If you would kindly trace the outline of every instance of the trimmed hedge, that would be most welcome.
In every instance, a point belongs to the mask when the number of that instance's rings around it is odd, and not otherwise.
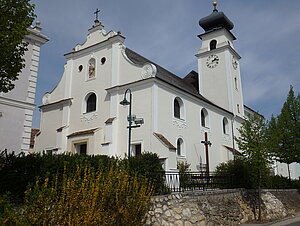
[[[22,202],[24,197],[24,193],[27,188],[33,186],[37,180],[42,181],[47,178],[51,180],[57,175],[62,175],[66,166],[68,169],[68,173],[70,176],[75,173],[77,165],[87,166],[91,168],[95,171],[107,172],[110,168],[123,169],[131,174],[138,174],[139,176],[143,176],[151,180],[155,185],[155,191],[160,192],[164,187],[164,179],[163,174],[157,172],[162,172],[162,167],[158,155],[153,153],[144,153],[137,157],[132,157],[123,159],[101,155],[92,156],[88,155],[68,154],[60,154],[56,155],[44,154],[32,154],[26,155],[22,154],[16,155],[13,153],[8,154],[5,152],[0,152],[0,194],[10,193],[11,197],[17,202]]]

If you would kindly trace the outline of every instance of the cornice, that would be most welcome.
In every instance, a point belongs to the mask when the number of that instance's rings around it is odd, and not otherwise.
[[[0,95],[0,104],[2,104],[6,105],[20,108],[25,109],[33,110],[35,108],[35,104],[29,103],[27,102],[14,99],[7,98],[5,97],[1,97]]]

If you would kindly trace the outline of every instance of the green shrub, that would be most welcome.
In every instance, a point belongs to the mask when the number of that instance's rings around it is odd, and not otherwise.
[[[285,177],[277,175],[273,176],[270,176],[270,188],[275,189],[300,189],[300,181],[298,180],[291,180]]]
[[[0,195],[0,225],[22,225],[21,220],[20,214],[12,207],[14,207],[12,202],[10,201],[9,197],[10,196],[6,194],[4,195]]]
[[[12,153],[1,152],[0,157],[0,167],[1,165],[0,174],[0,194],[4,194],[9,191],[14,200],[18,202],[22,202],[26,188],[30,185],[33,185],[37,179],[42,180],[48,177],[51,179],[57,174],[62,174],[66,165],[69,169],[68,173],[74,172],[78,164],[89,166],[96,170],[106,171],[112,167],[116,167],[119,160],[115,158],[102,155],[93,156],[72,154],[62,154],[56,155],[44,154],[42,155],[38,153],[26,155],[22,154],[16,155]]]
[[[240,157],[233,160],[227,161],[229,162],[219,164],[216,169],[216,175],[220,176],[222,175],[226,175],[230,174],[232,178],[232,187],[235,188],[240,188],[257,189],[258,187],[259,176],[261,177],[261,188],[271,188],[271,179],[270,168],[266,166],[262,169],[261,174],[262,175],[258,175],[256,171],[254,171],[252,163],[245,158]]]
[[[135,176],[130,176],[125,170],[111,169],[107,171],[95,171],[92,167],[79,165],[70,177],[70,170],[65,169],[63,174],[52,179],[46,178],[43,182],[37,181],[35,185],[26,191],[25,202],[22,208],[22,214],[15,211],[6,199],[3,202],[0,198],[0,206],[1,210],[0,221],[1,225],[101,225],[122,225],[126,226],[137,225],[142,225],[145,219],[145,215],[149,210],[151,203],[150,201],[154,191],[154,186],[148,179]],[[60,177],[62,177],[62,183],[59,185]],[[11,215],[5,216],[8,212]]]
[[[219,176],[225,176],[230,175],[231,177],[231,184],[233,188],[250,188],[251,186],[250,173],[247,161],[244,160],[246,159],[240,158],[236,158],[235,160],[231,160],[225,163],[220,163],[216,168],[216,175]]]
[[[189,188],[192,186],[193,182],[190,174],[186,174],[190,171],[190,165],[192,165],[186,162],[188,161],[177,162],[177,168],[179,171],[179,173],[180,187],[184,189]]]
[[[88,155],[68,154],[60,154],[56,155],[44,154],[15,155],[14,153],[8,154],[5,152],[0,152],[0,194],[4,194],[9,191],[15,203],[23,203],[24,193],[28,186],[33,186],[36,180],[42,181],[47,178],[51,181],[57,174],[62,175],[64,171],[64,167],[67,166],[69,172],[67,172],[70,176],[75,172],[77,165],[87,166],[96,171],[100,171],[107,172],[110,168],[127,170],[132,175],[136,174],[148,178],[156,184],[155,192],[160,193],[165,189],[164,184],[164,174],[161,166],[161,162],[157,154],[149,153],[144,153],[139,156],[122,159],[101,155],[92,156]],[[59,184],[61,184],[61,179],[59,179]]]
[[[165,186],[165,177],[161,161],[156,153],[152,153],[146,152],[147,153],[142,153],[141,155],[128,158],[123,160],[122,164],[131,175],[135,175],[136,174],[150,179],[155,185],[155,193],[158,194],[162,194],[168,192],[167,188]]]

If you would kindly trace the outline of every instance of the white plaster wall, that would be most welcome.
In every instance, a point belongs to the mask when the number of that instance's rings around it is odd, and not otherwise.
[[[225,51],[218,49],[214,50],[216,51],[206,53],[208,54],[199,59],[199,67],[201,68],[200,75],[200,93],[206,98],[216,104],[228,110],[231,110],[229,104],[228,88],[227,83],[228,83],[226,71],[226,64]],[[214,68],[208,68],[206,65],[207,57],[212,54],[218,55],[219,59],[219,64]]]
[[[37,152],[41,152],[46,149],[58,148],[57,141],[57,129],[61,127],[62,125],[62,106],[60,105],[56,105],[54,106],[50,106],[46,108],[42,109],[41,116],[40,128],[41,132],[40,133],[36,138],[34,151]]]
[[[9,151],[14,151],[17,153],[19,153],[21,149],[22,139],[22,134],[24,129],[25,109],[23,109],[11,106],[5,105],[0,105],[0,109],[2,113],[2,117],[0,117],[0,140],[1,138],[0,147],[0,151],[6,149]]]
[[[142,67],[143,66],[132,63],[126,56],[124,52],[120,58],[120,73],[119,84],[124,84],[136,81],[142,79]]]
[[[111,78],[111,49],[103,49],[103,50],[90,54],[78,59],[74,59],[73,64],[72,83],[71,91],[72,101],[72,105],[70,109],[70,133],[89,129],[93,128],[104,127],[104,123],[109,117],[109,106],[110,104],[108,100],[109,98],[105,89],[110,86]],[[87,95],[92,92],[95,93],[97,97],[97,103],[96,112],[86,113],[84,107],[84,100]],[[87,79],[88,75],[88,61],[92,58],[96,58],[96,74],[95,78],[91,79]],[[100,61],[102,57],[106,57],[106,62],[102,65]],[[83,69],[80,73],[78,70],[78,65],[83,65]]]
[[[210,41],[214,39],[215,40],[217,41],[217,48],[223,46],[228,45],[228,41],[233,49],[234,48],[233,43],[233,38],[231,34],[225,29],[219,29],[219,30],[201,35],[202,42],[201,44],[201,48],[198,53],[202,53],[210,50]]]
[[[7,93],[2,93],[3,97],[8,97],[6,98],[14,99],[22,101],[26,101],[27,95],[27,91],[29,84],[30,68],[32,67],[32,63],[31,59],[33,52],[33,46],[31,42],[28,46],[28,51],[26,51],[24,56],[25,62],[25,67],[21,72],[18,77],[18,80],[14,81],[13,83],[15,84],[15,88]]]
[[[226,116],[229,122],[231,115],[215,108],[214,108],[199,100],[191,97],[178,90],[169,88],[160,83],[158,91],[158,124],[157,122],[158,128],[156,132],[163,134],[176,148],[177,139],[180,137],[184,140],[184,152],[182,156],[177,156],[177,160],[187,160],[191,165],[192,170],[196,170],[196,165],[199,165],[201,156],[202,163],[206,163],[205,151],[204,146],[201,142],[204,138],[204,132],[208,132],[208,139],[211,141],[212,145],[209,149],[210,163],[210,170],[213,170],[218,163],[232,159],[232,156],[223,145],[232,147],[231,126],[229,123],[229,134],[223,135],[222,124],[223,117]],[[184,120],[180,120],[173,117],[173,101],[176,96],[180,97],[184,103],[185,113]],[[203,128],[200,123],[200,113],[203,106],[207,109],[209,116],[209,124],[208,128]]]
[[[130,88],[132,92],[132,114],[136,115],[137,118],[144,118],[144,123],[141,127],[132,129],[132,143],[141,142],[142,144],[142,152],[152,152],[151,140],[153,132],[152,131],[152,115],[151,117],[152,101],[151,96],[152,96],[150,84],[140,84],[142,85],[135,84],[130,85],[132,86],[125,87],[119,90],[119,103],[123,98],[126,88]],[[127,128],[128,124],[127,117],[129,110],[129,106],[119,106],[117,121],[118,125],[118,136],[117,140],[118,144],[117,156],[124,156],[125,152],[127,155],[128,145],[128,130]],[[126,98],[129,100],[129,93]]]
[[[45,94],[49,95],[50,93],[50,97],[48,97],[49,104],[50,103],[52,103],[57,102],[65,98],[64,96],[64,92],[66,84],[66,75],[65,75],[67,68],[65,64],[64,66],[64,71],[62,76],[59,82],[55,88],[53,90],[48,93]]]

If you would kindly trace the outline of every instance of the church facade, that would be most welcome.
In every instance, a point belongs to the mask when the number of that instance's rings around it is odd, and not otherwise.
[[[239,136],[238,129],[243,121],[249,114],[253,114],[253,110],[244,105],[239,62],[240,57],[234,47],[235,36],[231,32],[233,25],[223,12],[219,12],[215,7],[213,12],[199,21],[200,26],[204,29],[204,33],[198,36],[202,41],[200,49],[196,52],[196,59],[198,63],[198,72],[191,71],[183,78],[178,77],[159,65],[145,58],[124,45],[125,38],[118,32],[106,32],[103,25],[97,20],[93,26],[89,29],[86,41],[65,55],[67,61],[60,81],[52,91],[43,96],[41,111],[40,133],[36,137],[35,151],[40,152],[44,151],[54,153],[70,152],[82,154],[119,156],[123,157],[127,154],[138,155],[143,152],[154,152],[159,155],[163,163],[165,170],[176,170],[178,162],[185,161],[191,164],[191,170],[197,170],[202,169],[207,160],[205,141],[211,144],[208,148],[209,169],[214,170],[217,164],[233,159],[235,155],[241,155],[233,137]],[[130,120],[131,126],[130,153],[128,153],[128,126]],[[124,98],[130,105],[122,105]],[[127,117],[131,108],[131,117]]]

